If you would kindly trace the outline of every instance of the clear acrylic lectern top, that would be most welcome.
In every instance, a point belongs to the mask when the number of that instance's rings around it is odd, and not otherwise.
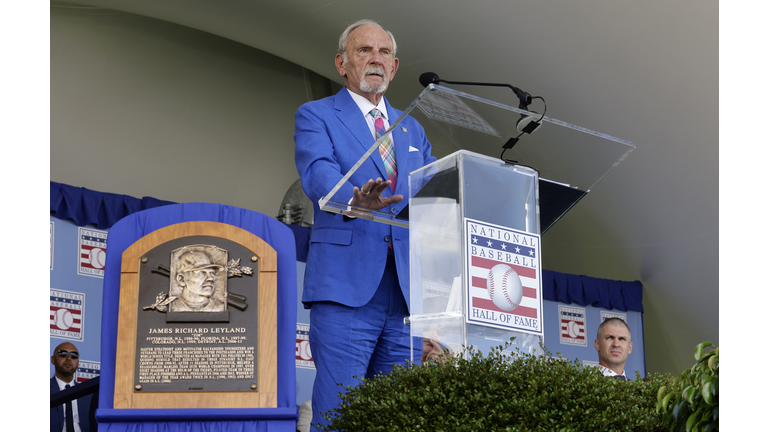
[[[396,128],[407,115],[413,117],[423,126],[432,146],[432,154],[439,159],[460,150],[467,150],[478,154],[499,158],[506,142],[520,135],[516,122],[523,116],[532,116],[543,125],[533,133],[522,135],[516,145],[504,153],[504,159],[537,169],[541,178],[575,190],[587,192],[612,169],[620,163],[636,147],[631,142],[538,114],[442,86],[430,84],[390,126],[386,133],[373,144],[360,160],[319,203],[321,210],[337,213],[345,212],[350,215],[408,228],[408,218],[363,208],[350,207],[348,203],[334,200],[334,195],[370,154],[377,150],[381,141]]]

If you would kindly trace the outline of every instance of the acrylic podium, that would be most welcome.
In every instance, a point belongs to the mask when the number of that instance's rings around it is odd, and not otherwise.
[[[631,142],[478,96],[431,83],[389,128],[387,134],[392,133],[406,116],[414,117],[424,128],[437,161],[409,174],[409,205],[397,215],[356,207],[334,200],[334,195],[385,137],[380,138],[340,182],[320,202],[321,209],[408,228],[410,247],[410,324],[414,352],[421,352],[422,338],[431,339],[445,351],[460,352],[472,345],[481,353],[516,338],[510,348],[533,352],[543,340],[542,298],[541,235],[587,194],[605,175],[627,157],[635,147]],[[542,125],[532,133],[523,134],[516,124],[526,116]]]

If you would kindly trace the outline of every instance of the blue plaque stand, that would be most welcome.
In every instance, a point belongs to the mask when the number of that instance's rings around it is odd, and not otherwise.
[[[288,227],[273,218],[248,210],[224,205],[200,203],[190,203],[159,207],[133,214],[122,219],[110,229],[107,242],[108,250],[104,281],[101,352],[101,386],[96,416],[99,431],[221,431],[238,430],[295,432],[296,428],[297,412],[295,392],[296,386],[295,379],[296,285],[297,281],[295,244],[292,232]],[[122,253],[139,239],[157,230],[180,222],[207,221],[228,224],[250,232],[268,243],[277,253],[277,408],[203,408],[193,407],[181,409],[114,409],[114,398]]]

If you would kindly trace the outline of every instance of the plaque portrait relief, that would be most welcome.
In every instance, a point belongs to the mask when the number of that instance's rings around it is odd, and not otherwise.
[[[226,311],[227,301],[226,283],[227,279],[226,275],[227,251],[212,245],[191,245],[174,250],[171,255],[171,272],[169,294],[176,299],[169,303],[169,312],[217,312]]]
[[[240,258],[228,260],[228,251],[215,245],[193,244],[174,249],[171,253],[169,267],[160,264],[151,271],[169,278],[168,295],[164,290],[156,296],[153,304],[143,307],[143,310],[152,310],[171,313],[219,313],[228,311],[228,305],[243,311],[247,308],[246,297],[240,294],[229,292],[227,286],[228,277],[253,276],[253,268],[240,265]]]

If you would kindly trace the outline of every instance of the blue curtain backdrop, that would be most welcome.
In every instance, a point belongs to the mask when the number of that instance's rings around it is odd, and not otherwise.
[[[139,199],[125,195],[99,192],[58,183],[51,182],[50,202],[52,214],[59,219],[72,219],[79,227],[92,224],[101,229],[109,228],[122,218],[136,212],[175,203],[148,197]],[[600,279],[586,276],[566,274],[543,270],[543,299],[569,304],[573,303],[582,306],[593,306],[608,309],[643,312],[642,299],[642,283],[638,281],[629,282]],[[309,243],[310,228],[293,225],[287,225],[294,233],[296,247],[297,261],[305,262]]]
[[[111,227],[121,219],[131,214],[148,209],[176,203],[148,197],[139,199],[125,195],[93,191],[85,188],[71,186],[50,181],[50,210],[55,217],[62,220],[70,219],[78,226],[94,225],[99,229],[107,229]]]

